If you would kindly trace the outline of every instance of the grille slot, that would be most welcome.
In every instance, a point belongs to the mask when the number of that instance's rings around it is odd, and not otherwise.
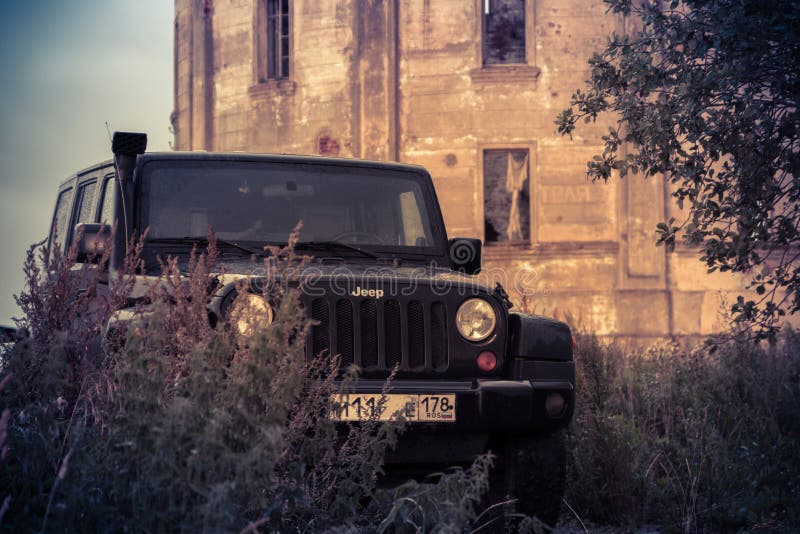
[[[408,323],[408,364],[411,369],[425,366],[425,338],[424,313],[422,304],[418,301],[410,301],[407,309]]]
[[[360,306],[361,336],[361,352],[362,366],[367,369],[373,368],[378,365],[378,340],[377,317],[377,305],[375,300],[370,299],[361,301]]]
[[[337,351],[341,356],[342,369],[346,367],[354,362],[354,335],[353,312],[352,303],[346,299],[339,299],[336,304],[336,333]]]
[[[388,300],[385,304],[384,308],[385,324],[385,364],[387,369],[392,369],[401,362],[402,354],[401,311],[400,305],[397,300]]]
[[[319,356],[322,351],[330,351],[330,340],[329,327],[330,327],[328,303],[323,299],[319,298],[312,301],[311,312],[312,319],[319,323],[312,327],[312,351],[314,357]]]
[[[434,302],[431,308],[431,340],[432,366],[438,370],[446,368],[448,364],[447,320],[445,305],[441,302]]]

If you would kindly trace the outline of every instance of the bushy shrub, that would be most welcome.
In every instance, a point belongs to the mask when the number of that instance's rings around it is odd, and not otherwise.
[[[75,254],[31,248],[25,264],[27,284],[18,301],[25,315],[17,325],[31,335],[0,353],[0,527],[22,531],[279,531],[454,532],[479,527],[489,515],[481,513],[492,459],[483,455],[468,469],[459,469],[387,490],[377,489],[385,453],[403,432],[403,422],[334,423],[329,417],[332,394],[351,390],[358,371],[341,369],[337,357],[322,357],[306,363],[304,349],[309,323],[301,308],[296,279],[269,286],[276,316],[272,325],[243,333],[222,323],[212,327],[205,304],[218,282],[212,235],[208,252],[194,255],[181,272],[176,261],[166,261],[162,275],[131,300],[140,247],[132,241],[125,267],[110,283],[104,270],[75,263]],[[628,527],[653,523],[666,531],[704,531],[798,527],[800,519],[800,336],[788,330],[777,343],[767,346],[728,344],[713,352],[703,349],[687,351],[668,343],[645,351],[627,351],[589,335],[577,336],[577,411],[569,433],[570,463],[567,501],[582,519]],[[116,308],[134,303],[124,328],[104,330]],[[290,248],[272,252],[280,265],[297,267],[301,261]],[[541,525],[529,520],[515,523],[521,528],[541,531]]]
[[[624,351],[618,344],[602,342],[590,334],[577,337],[577,411],[569,433],[571,457],[567,500],[583,518],[605,524],[629,525],[658,524],[665,530],[691,532],[766,527],[797,527],[800,523],[800,423],[800,336],[787,330],[779,342],[771,345],[728,343],[713,351],[703,348],[687,351],[669,343],[644,351]]]
[[[358,371],[340,369],[338,357],[328,356],[305,362],[305,340],[310,324],[301,308],[296,280],[283,279],[269,288],[276,315],[271,325],[245,333],[223,324],[212,327],[205,304],[216,284],[214,243],[211,235],[208,252],[193,255],[182,273],[174,259],[164,263],[162,276],[154,278],[121,328],[103,332],[112,312],[131,295],[139,248],[135,246],[117,284],[105,284],[103,270],[75,264],[74,250],[63,256],[44,249],[38,259],[32,248],[26,263],[27,286],[18,299],[26,315],[21,323],[32,335],[3,354],[2,417],[0,421],[1,464],[0,469],[0,526],[23,531],[75,530],[84,531],[297,531],[410,529],[410,523],[398,522],[397,510],[408,502],[409,489],[392,494],[376,489],[385,454],[403,430],[403,422],[336,423],[329,418],[332,394],[350,391]],[[471,470],[446,473],[434,484],[416,488],[429,531],[439,525],[459,530],[476,518],[475,506],[488,470],[488,458],[480,458]],[[299,259],[290,248],[273,251],[273,260],[298,272]],[[451,499],[456,484],[474,488],[458,502]],[[96,294],[107,292],[98,308]]]

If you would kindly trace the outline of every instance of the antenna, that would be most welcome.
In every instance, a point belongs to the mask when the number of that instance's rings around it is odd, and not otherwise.
[[[109,140],[109,141],[113,143],[112,139],[112,135],[110,129],[110,127],[108,121],[105,121],[105,125],[106,127]]]

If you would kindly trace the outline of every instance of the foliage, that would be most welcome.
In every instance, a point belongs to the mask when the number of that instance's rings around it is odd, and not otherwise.
[[[757,297],[754,301],[740,297],[732,309],[738,321],[757,324],[756,338],[774,336],[780,316],[800,310],[800,180],[800,113],[797,108],[800,85],[800,2],[771,0],[605,0],[611,11],[626,16],[627,34],[611,36],[605,49],[590,59],[591,74],[586,91],[576,90],[569,107],[556,120],[559,132],[571,135],[579,121],[591,122],[606,111],[616,114],[617,124],[603,137],[604,151],[587,164],[589,177],[607,181],[616,170],[620,177],[641,172],[646,177],[664,176],[672,183],[672,193],[679,207],[688,206],[686,220],[658,223],[658,243],[673,247],[679,234],[691,245],[699,245],[708,270],[748,273]]]
[[[492,514],[481,512],[492,459],[483,455],[468,469],[458,469],[385,491],[377,485],[385,452],[395,441],[403,425],[374,422],[339,426],[328,419],[331,394],[351,388],[355,373],[339,374],[337,358],[319,358],[305,365],[303,347],[308,325],[292,284],[277,286],[275,322],[245,335],[223,325],[211,328],[202,302],[214,287],[213,254],[196,257],[182,276],[172,261],[152,284],[125,331],[109,332],[103,353],[66,319],[106,321],[110,313],[88,306],[88,300],[65,297],[80,280],[96,280],[93,292],[102,290],[101,278],[74,265],[72,253],[49,255],[46,250],[37,258],[32,250],[25,268],[30,277],[22,296],[29,314],[20,322],[34,334],[2,353],[0,394],[0,525],[8,530],[215,531],[460,532],[483,525]],[[763,348],[728,343],[715,352],[685,352],[672,345],[631,354],[586,335],[577,337],[577,409],[569,437],[571,457],[567,500],[577,514],[590,522],[630,526],[656,523],[668,531],[794,528],[800,524],[800,426],[795,415],[800,411],[800,336],[789,331],[775,344]],[[109,302],[124,302],[136,261],[118,279],[125,292],[107,289]],[[526,518],[518,527],[541,532],[541,525]]]
[[[728,343],[712,353],[704,348],[688,352],[670,344],[639,352],[625,352],[620,346],[601,342],[591,334],[577,337],[577,390],[576,413],[569,433],[570,453],[567,500],[584,520],[630,527],[657,524],[664,531],[728,531],[768,527],[789,530],[800,527],[800,426],[795,415],[800,411],[800,335],[787,331],[776,344],[760,347],[749,344]]]
[[[377,528],[379,533],[407,530],[414,532],[461,532],[464,525],[470,524],[476,519],[474,511],[488,489],[489,481],[489,474],[493,461],[489,455],[478,458],[468,470],[458,468],[447,474],[434,474],[424,484],[411,480],[394,490],[383,495],[386,500],[384,505],[389,511]],[[477,524],[482,524],[478,519]]]
[[[118,284],[105,284],[100,270],[76,266],[74,250],[64,255],[44,249],[38,259],[32,248],[26,263],[27,285],[19,299],[27,315],[20,322],[33,335],[2,353],[0,464],[0,526],[16,531],[278,531],[376,530],[382,522],[395,523],[396,497],[377,488],[385,453],[403,429],[403,422],[385,423],[374,420],[351,424],[337,424],[329,418],[332,394],[351,390],[356,370],[340,373],[338,357],[320,357],[306,364],[304,346],[309,323],[301,309],[297,285],[286,278],[268,288],[276,313],[272,324],[248,332],[209,323],[205,302],[216,286],[214,235],[207,254],[192,254],[187,272],[181,273],[175,260],[165,262],[162,276],[153,279],[145,294],[130,298],[137,261],[130,260]],[[420,502],[430,530],[439,522],[461,530],[474,521],[476,497],[452,501],[456,485],[473,487],[472,496],[482,491],[489,460],[481,457],[471,470],[448,473],[420,490]],[[137,304],[128,319],[107,332],[103,351],[97,341],[115,307],[122,302]],[[289,247],[272,254],[285,273],[297,273],[302,262]],[[79,297],[81,287],[90,293],[109,291],[109,306],[89,314],[94,299]],[[410,530],[402,521],[394,526],[398,532]]]

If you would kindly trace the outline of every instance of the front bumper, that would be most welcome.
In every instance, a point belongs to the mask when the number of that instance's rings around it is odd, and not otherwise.
[[[456,416],[454,422],[412,423],[413,428],[423,427],[445,432],[478,433],[517,433],[524,434],[555,430],[568,425],[574,411],[574,364],[569,362],[516,361],[510,368],[510,378],[500,378],[464,380],[438,380],[434,378],[416,379],[394,379],[388,393],[409,394],[456,394]],[[565,399],[565,409],[556,417],[547,416],[546,400],[549,394],[559,394]],[[354,393],[380,393],[384,385],[383,380],[362,379],[357,382]]]

